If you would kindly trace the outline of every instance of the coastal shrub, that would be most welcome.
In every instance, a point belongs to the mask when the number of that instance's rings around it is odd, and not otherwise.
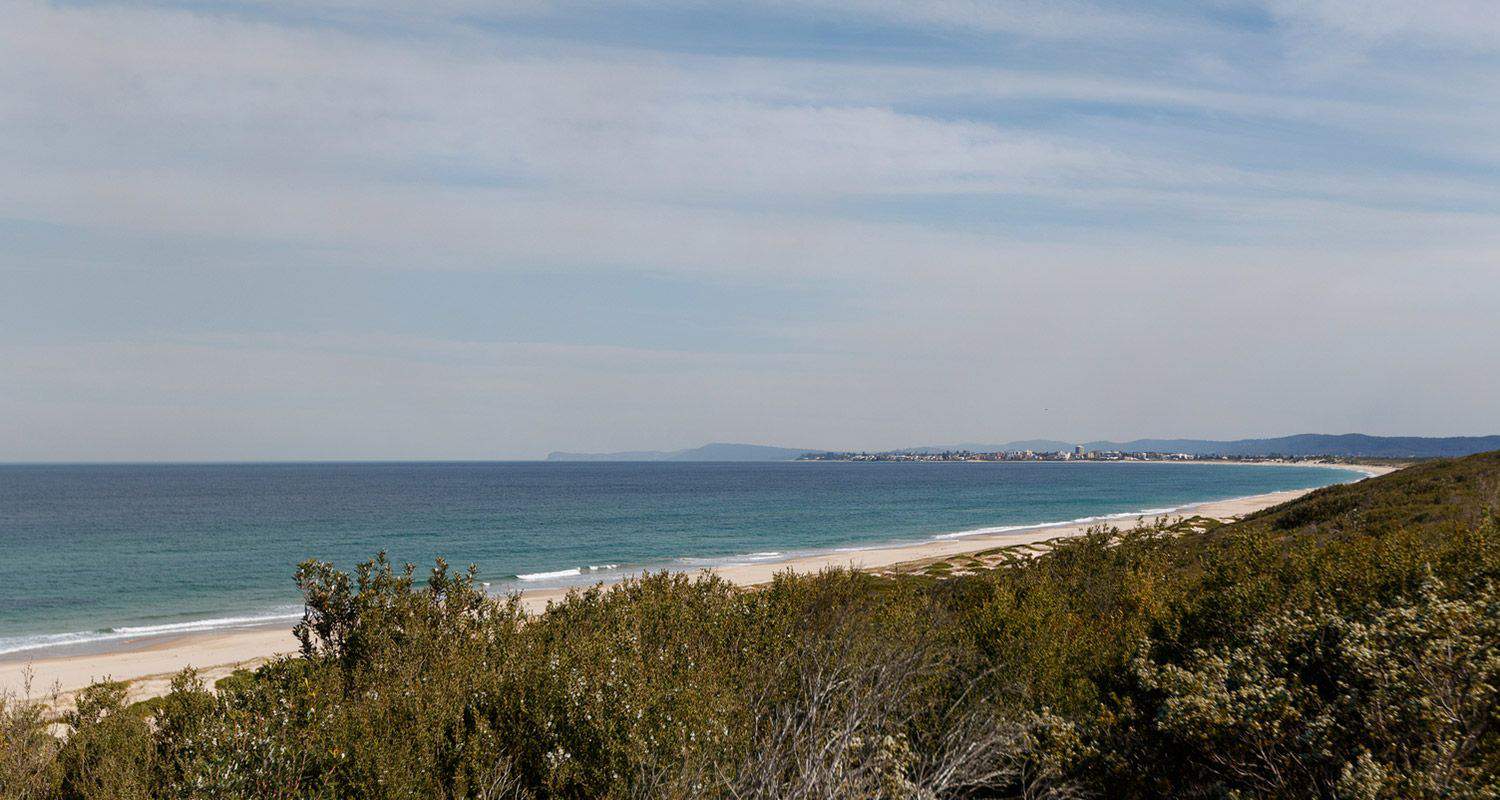
[[[28,673],[20,694],[0,693],[0,797],[22,800],[39,800],[53,796],[56,773],[56,758],[59,741],[49,733],[45,702],[31,695],[31,681]]]
[[[1500,599],[1491,583],[1467,598],[1445,598],[1441,582],[1430,578],[1416,594],[1357,618],[1324,610],[1286,612],[1253,627],[1238,646],[1193,650],[1177,663],[1142,656],[1135,665],[1141,718],[1163,759],[1174,765],[1178,785],[1198,786],[1207,796],[1304,797],[1476,798],[1494,796],[1500,732],[1496,728],[1500,681]]]
[[[1069,722],[1044,712],[1033,712],[982,694],[985,683],[974,679],[938,644],[912,646],[893,643],[873,648],[846,638],[864,631],[845,630],[797,653],[787,683],[777,697],[762,695],[753,710],[748,745],[733,764],[716,766],[718,794],[735,798],[952,797],[978,791],[1014,790],[1028,797],[1066,797],[1073,792],[1064,770],[1072,751],[1060,743],[1077,741]]]
[[[154,753],[148,724],[144,716],[127,708],[125,683],[107,681],[92,685],[79,693],[73,710],[63,715],[63,721],[72,731],[58,752],[59,797],[69,800],[135,800],[152,797],[151,777]]]
[[[972,649],[999,693],[1022,688],[1029,703],[1071,714],[1084,714],[1098,705],[1104,677],[1126,666],[1140,640],[1170,619],[1174,600],[1183,591],[1182,580],[1162,551],[1171,544],[1158,526],[1124,532],[1099,526],[1074,541],[1062,543],[1046,556],[1015,562],[986,575],[949,582],[968,647]]]

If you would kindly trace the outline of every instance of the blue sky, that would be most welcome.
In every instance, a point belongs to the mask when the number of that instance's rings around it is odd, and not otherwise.
[[[850,0],[747,3],[394,2],[70,3],[0,0],[0,403],[0,460],[536,457],[550,450],[671,448],[725,440],[850,449],[1027,437],[1242,436],[1312,431],[1417,434],[1495,433],[1500,394],[1493,363],[1500,322],[1500,17],[1488,2],[1253,1],[1109,3]]]

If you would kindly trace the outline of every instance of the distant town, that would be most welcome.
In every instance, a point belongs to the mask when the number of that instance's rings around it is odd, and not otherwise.
[[[1337,457],[1325,456],[1256,456],[1105,450],[1085,450],[1080,444],[1071,450],[1047,451],[1024,450],[983,452],[960,450],[938,452],[918,451],[852,452],[810,452],[797,457],[799,461],[911,462],[984,462],[1007,461],[1181,461],[1300,462],[1343,460]]]

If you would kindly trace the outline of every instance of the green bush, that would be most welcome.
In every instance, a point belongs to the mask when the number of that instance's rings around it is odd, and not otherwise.
[[[23,691],[20,695],[0,694],[0,797],[16,800],[40,800],[54,795],[59,741],[49,734],[44,702],[31,696],[31,682],[28,674]]]
[[[1469,598],[1445,598],[1441,582],[1431,578],[1415,596],[1360,614],[1357,620],[1332,610],[1286,611],[1254,626],[1239,645],[1194,650],[1178,663],[1143,656],[1136,664],[1142,713],[1138,720],[1178,772],[1177,781],[1208,788],[1208,794],[1287,798],[1330,796],[1414,798],[1483,797],[1494,790],[1495,738],[1493,734],[1500,681],[1500,596],[1490,584]]]
[[[75,700],[75,708],[62,718],[73,731],[60,749],[57,758],[60,777],[59,796],[68,800],[132,800],[150,797],[154,751],[146,718],[126,707],[126,684],[118,682],[101,682],[85,688]]]

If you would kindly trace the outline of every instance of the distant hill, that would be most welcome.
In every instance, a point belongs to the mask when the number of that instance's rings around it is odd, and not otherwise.
[[[1081,443],[1086,450],[1108,451],[1189,453],[1194,455],[1259,456],[1357,456],[1377,458],[1409,458],[1454,457],[1500,449],[1500,436],[1430,437],[1387,437],[1358,434],[1329,435],[1325,434],[1301,434],[1274,438],[1229,440],[1173,439],[1139,439],[1121,442],[1100,440]],[[954,451],[985,452],[1009,452],[1030,450],[1040,452],[1071,451],[1078,442],[1056,440],[1034,439],[995,444],[966,443],[946,446],[931,446],[911,448],[896,452],[935,453]]]
[[[1378,458],[1424,458],[1461,456],[1500,449],[1500,436],[1428,437],[1387,437],[1358,434],[1302,434],[1275,438],[1228,440],[1172,439],[1138,439],[1124,442],[1096,441],[1082,443],[1085,450],[1188,453],[1196,455],[1257,456],[1352,456]],[[825,452],[814,448],[799,449],[745,444],[713,443],[700,447],[674,451],[628,451],[608,453],[552,452],[546,458],[550,461],[789,461],[807,453]],[[972,452],[1031,451],[1044,452],[1071,451],[1077,443],[1058,440],[1034,439],[995,444],[965,443],[956,445],[915,447],[889,452],[934,453],[965,450]]]
[[[1048,452],[1072,451],[1077,442],[1066,442],[1058,440],[1033,439],[1031,440],[1019,440],[996,446],[975,444],[963,444],[959,448],[975,452],[1025,451]]]
[[[901,449],[893,452],[919,454],[933,454],[962,451],[978,453],[1024,451],[1028,450],[1042,452],[1072,451],[1076,443],[1057,440],[1035,439],[1014,441],[1001,444],[967,443],[939,446],[924,446]]]
[[[628,451],[608,453],[586,453],[552,452],[547,457],[547,461],[789,461],[809,452],[819,452],[815,449],[799,449],[747,444],[723,443],[712,443],[700,447],[674,451]]]
[[[1267,456],[1271,455],[1300,456],[1330,455],[1387,458],[1410,458],[1453,457],[1500,449],[1500,436],[1428,437],[1387,437],[1358,434],[1329,435],[1325,434],[1302,434],[1275,438],[1222,441],[1187,439],[1141,439],[1125,442],[1100,441],[1084,443],[1085,449],[1192,453],[1198,455]]]

